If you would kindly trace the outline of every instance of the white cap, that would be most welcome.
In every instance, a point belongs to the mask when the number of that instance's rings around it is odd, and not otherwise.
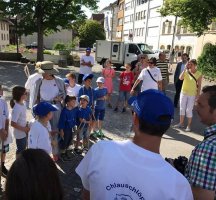
[[[105,81],[103,77],[98,77],[96,81],[98,84],[98,82],[102,83],[106,82]]]

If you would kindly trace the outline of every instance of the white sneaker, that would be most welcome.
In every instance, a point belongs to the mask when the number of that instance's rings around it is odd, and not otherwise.
[[[185,130],[187,132],[191,132],[191,128],[187,126]]]
[[[179,124],[174,125],[173,127],[176,128],[184,128],[184,125],[183,125],[179,123]]]

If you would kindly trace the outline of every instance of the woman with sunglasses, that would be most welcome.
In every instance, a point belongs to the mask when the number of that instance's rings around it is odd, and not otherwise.
[[[131,90],[131,95],[133,95],[136,87],[142,80],[141,92],[150,89],[157,89],[162,90],[162,78],[160,69],[156,67],[156,58],[153,57],[149,60],[148,65],[149,65],[148,67],[143,69],[139,75],[133,86]]]
[[[186,65],[185,68],[179,77],[180,80],[184,80],[183,83],[180,95],[180,123],[174,126],[176,128],[184,128],[184,123],[185,113],[188,119],[188,123],[187,126],[185,130],[186,132],[190,132],[191,130],[191,126],[193,113],[193,109],[195,102],[196,98],[199,96],[201,87],[202,77],[201,73],[197,69],[197,62],[195,59],[191,59]]]

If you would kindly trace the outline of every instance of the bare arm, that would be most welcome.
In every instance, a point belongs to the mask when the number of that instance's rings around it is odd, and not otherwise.
[[[84,189],[83,188],[82,196],[82,200],[90,200],[90,192],[88,190]]]
[[[198,97],[200,94],[202,81],[202,76],[200,76],[197,81],[198,85],[197,94]]]
[[[199,187],[191,186],[194,198],[194,200],[214,200],[215,192],[216,191],[207,190]]]
[[[182,72],[179,77],[180,80],[184,80],[184,75],[187,69],[186,66],[185,68]]]
[[[15,122],[11,121],[11,126],[17,129],[26,133],[26,135],[29,131],[30,130],[29,127],[23,127],[19,125]]]
[[[162,90],[162,81],[158,81],[158,87],[161,92]]]
[[[141,80],[139,79],[137,79],[134,84],[132,88],[130,93],[133,94],[134,90],[138,84],[139,84]]]

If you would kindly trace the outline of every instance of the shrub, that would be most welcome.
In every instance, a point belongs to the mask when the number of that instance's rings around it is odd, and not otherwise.
[[[58,43],[54,44],[54,45],[53,49],[56,50],[63,50],[67,49],[65,44],[63,43]]]
[[[204,48],[202,53],[200,57],[198,59],[198,69],[201,71],[205,78],[211,81],[212,81],[216,80],[216,49],[216,45],[213,45],[209,44]]]
[[[48,50],[44,50],[43,53],[44,54],[53,55],[53,53],[52,52]]]

